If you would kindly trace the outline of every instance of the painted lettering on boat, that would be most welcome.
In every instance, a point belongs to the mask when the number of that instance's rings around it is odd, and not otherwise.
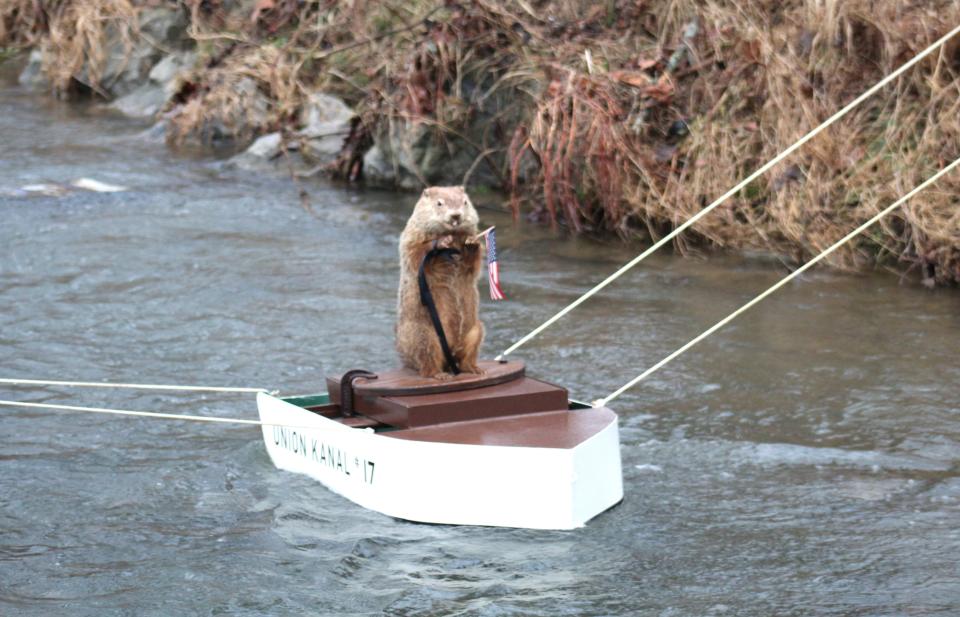
[[[363,481],[367,484],[372,484],[374,479],[375,462],[356,456],[352,457],[345,451],[332,444],[323,442],[315,438],[305,435],[297,430],[273,426],[273,441],[276,446],[281,447],[340,473],[347,477],[355,476],[360,477],[361,471]]]

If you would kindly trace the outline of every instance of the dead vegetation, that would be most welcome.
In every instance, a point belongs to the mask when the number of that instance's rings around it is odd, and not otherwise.
[[[0,48],[20,48],[39,43],[42,38],[48,31],[48,19],[47,12],[33,0],[0,0]]]
[[[44,49],[44,70],[56,90],[65,91],[75,81],[95,91],[102,93],[101,86],[102,70],[107,61],[108,51],[104,47],[104,40],[118,40],[123,47],[125,56],[132,49],[133,39],[137,34],[137,19],[136,10],[129,0],[86,0],[60,4],[50,16],[49,31]]]
[[[294,76],[296,67],[289,57],[274,47],[265,46],[251,48],[210,59],[182,87],[167,113],[170,129],[169,140],[182,141],[192,136],[207,142],[229,139],[243,142],[263,133],[277,130],[296,123],[296,117],[305,97],[305,89]]]
[[[35,0],[0,0],[0,46],[16,46],[37,45],[43,53],[43,70],[55,91],[65,93],[79,85],[106,97],[101,87],[102,71],[112,50],[105,49],[106,40],[118,41],[128,54],[138,33],[137,9],[130,0],[97,0],[46,2]]]
[[[413,123],[430,128],[432,139],[470,152],[478,166],[490,169],[510,196],[514,213],[578,231],[658,237],[686,219],[960,21],[960,4],[953,0],[899,2],[894,0],[789,0],[785,2],[535,0],[517,3],[498,0],[392,2],[315,0],[184,0],[202,61],[167,109],[175,138],[251,137],[260,132],[296,128],[306,92],[318,89],[342,95],[361,115],[351,142],[366,147],[385,127]],[[804,261],[960,154],[960,40],[955,40],[700,222],[676,244],[681,252],[696,246],[762,250]],[[834,256],[835,267],[906,264],[932,283],[960,282],[960,180],[949,175],[869,234]],[[128,0],[60,1],[0,0],[0,45],[31,44],[45,31],[50,51],[61,58],[96,57],[98,32],[129,23]],[[357,176],[358,152],[349,153],[343,175]],[[64,60],[63,75],[75,69]]]

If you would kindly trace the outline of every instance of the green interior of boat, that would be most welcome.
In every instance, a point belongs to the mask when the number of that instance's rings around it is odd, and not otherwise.
[[[305,408],[308,407],[326,405],[330,403],[330,398],[328,393],[324,393],[320,394],[314,394],[289,397],[283,397],[281,400],[294,405]]]

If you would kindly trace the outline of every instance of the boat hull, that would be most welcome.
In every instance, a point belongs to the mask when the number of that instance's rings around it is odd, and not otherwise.
[[[259,393],[257,401],[267,453],[278,468],[307,475],[359,505],[390,516],[418,522],[546,529],[574,529],[623,499],[617,416],[609,411],[610,422],[580,443],[564,448],[463,444],[400,439],[368,429],[352,428],[265,393]]]

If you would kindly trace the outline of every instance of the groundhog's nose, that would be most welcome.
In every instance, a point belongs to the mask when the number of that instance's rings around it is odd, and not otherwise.
[[[448,221],[453,225],[459,225],[462,219],[462,215],[459,213],[451,213],[448,217]]]

